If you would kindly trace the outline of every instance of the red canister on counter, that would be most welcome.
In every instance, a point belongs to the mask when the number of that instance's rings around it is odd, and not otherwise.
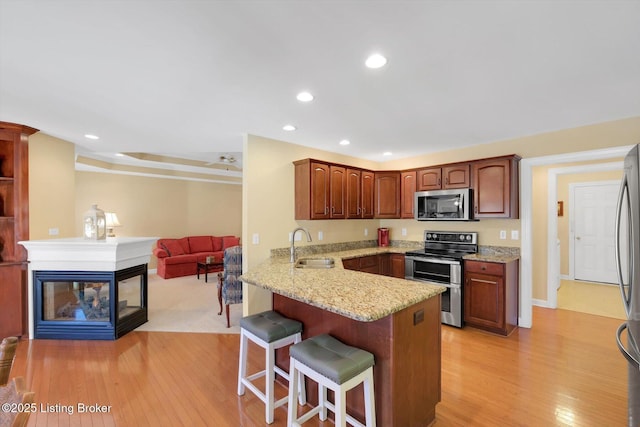
[[[378,228],[378,246],[383,247],[385,247],[389,245],[389,229],[387,228]]]

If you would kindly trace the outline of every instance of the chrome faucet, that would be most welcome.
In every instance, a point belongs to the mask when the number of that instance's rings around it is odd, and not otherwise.
[[[290,263],[295,263],[296,259],[295,244],[295,236],[297,231],[302,231],[306,234],[308,243],[309,242],[313,241],[312,240],[310,233],[305,229],[301,227],[297,227],[299,228],[294,229],[292,233],[291,239],[290,256]]]

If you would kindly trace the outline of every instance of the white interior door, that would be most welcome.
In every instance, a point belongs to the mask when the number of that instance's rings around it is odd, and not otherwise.
[[[617,283],[617,275],[615,259],[615,217],[617,200],[620,183],[579,183],[573,185],[573,204],[572,215],[573,219],[574,271],[575,280],[591,281],[609,283]]]

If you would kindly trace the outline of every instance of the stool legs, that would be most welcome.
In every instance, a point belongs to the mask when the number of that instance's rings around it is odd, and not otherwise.
[[[346,392],[363,382],[365,406],[365,415],[366,427],[376,427],[374,386],[373,379],[373,368],[371,367],[342,384],[335,383],[293,358],[290,358],[290,377],[287,427],[298,427],[313,417],[318,414],[321,421],[326,421],[328,409],[335,413],[335,426],[344,427],[348,423],[354,426],[365,427],[362,423],[346,413]],[[318,383],[318,397],[319,401],[317,406],[299,417],[295,399],[299,383],[303,383],[305,375]],[[331,403],[327,399],[327,389],[334,391],[335,402]]]
[[[275,407],[276,408],[288,402],[288,396],[275,401],[275,374],[277,373],[289,382],[289,389],[295,388],[295,392],[294,396],[298,396],[300,404],[306,404],[306,393],[304,384],[299,381],[294,381],[296,387],[292,387],[292,380],[289,373],[284,371],[275,365],[275,350],[301,341],[301,332],[270,343],[265,342],[253,334],[241,328],[240,347],[238,377],[238,395],[243,395],[245,391],[245,387],[250,389],[254,394],[264,402],[265,406],[265,419],[268,424],[273,423]],[[249,376],[247,374],[248,339],[250,339],[265,350],[265,369]],[[251,382],[261,376],[265,376],[265,392],[263,393]]]
[[[246,335],[241,332],[240,339],[239,363],[238,378],[238,387],[237,394],[241,396],[245,394],[245,388],[243,380],[246,376],[247,352],[248,343],[248,339]]]

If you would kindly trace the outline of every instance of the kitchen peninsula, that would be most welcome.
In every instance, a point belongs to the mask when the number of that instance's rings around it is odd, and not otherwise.
[[[435,406],[440,400],[441,335],[440,314],[440,296],[445,287],[344,269],[342,261],[351,258],[390,252],[405,252],[401,247],[373,248],[327,253],[306,258],[332,258],[335,262],[335,268],[315,269],[296,268],[287,257],[274,257],[242,274],[242,282],[273,291],[273,308],[288,317],[303,322],[303,339],[326,332],[347,344],[369,351],[375,355],[374,375],[377,423],[383,426],[426,426],[435,420]],[[365,416],[361,385],[347,395],[347,411],[363,422]],[[289,370],[288,349],[282,349],[276,355],[277,365]],[[313,403],[317,397],[315,383],[307,391],[308,399]]]

